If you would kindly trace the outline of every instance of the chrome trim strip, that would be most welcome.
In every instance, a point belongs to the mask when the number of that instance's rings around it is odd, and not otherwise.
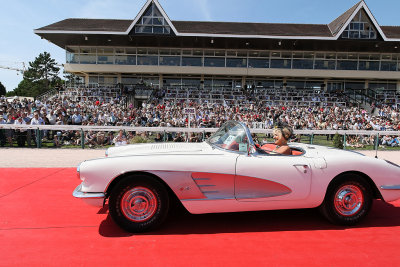
[[[215,193],[219,193],[219,191],[202,191],[202,193],[207,194]]]
[[[206,180],[210,180],[210,178],[193,178],[193,180],[197,181]]]
[[[215,185],[197,185],[200,187],[213,187],[217,185]]]
[[[77,198],[87,198],[94,199],[105,198],[105,194],[103,193],[91,193],[83,192],[81,191],[82,185],[83,184],[79,184],[74,190],[72,195]]]
[[[386,190],[400,190],[400,185],[384,185],[380,187],[381,189]]]
[[[205,202],[210,201],[214,201],[229,200],[233,200],[237,201],[236,200],[235,198],[222,198],[218,199],[185,199],[181,200],[181,202],[196,201],[200,201]]]

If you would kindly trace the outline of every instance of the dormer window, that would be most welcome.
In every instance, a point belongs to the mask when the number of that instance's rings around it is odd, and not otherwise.
[[[140,34],[169,34],[171,33],[171,29],[166,19],[165,19],[160,11],[154,3],[152,2],[147,9],[143,14],[144,15],[140,18],[135,26],[135,33]]]
[[[370,39],[372,40],[377,38],[377,34],[376,30],[365,11],[362,8],[356,15],[343,32],[342,36],[340,36],[344,39]]]

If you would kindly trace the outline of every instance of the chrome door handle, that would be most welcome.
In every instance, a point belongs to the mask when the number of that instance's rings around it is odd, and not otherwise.
[[[292,166],[297,167],[303,167],[304,169],[304,171],[302,172],[307,173],[307,170],[309,166],[305,164],[295,164]]]
[[[308,165],[304,164],[294,164],[293,166],[297,167],[301,167],[308,168]]]

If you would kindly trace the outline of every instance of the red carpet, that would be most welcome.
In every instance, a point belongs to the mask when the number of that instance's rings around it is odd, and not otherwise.
[[[79,183],[74,169],[0,169],[0,266],[113,266],[119,264],[126,266],[274,266],[340,266],[344,265],[359,266],[394,266],[400,263],[400,201],[390,204],[379,201],[374,201],[374,207],[368,218],[361,224],[354,228],[348,228],[333,226],[320,217],[316,210],[273,211],[226,214],[192,215],[180,210],[175,210],[162,229],[152,233],[136,235],[127,233],[119,229],[110,218],[106,209],[100,209],[87,206],[81,201],[72,197],[72,191]]]

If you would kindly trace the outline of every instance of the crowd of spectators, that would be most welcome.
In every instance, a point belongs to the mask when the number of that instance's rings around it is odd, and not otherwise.
[[[188,127],[189,121],[192,128],[219,128],[225,121],[232,120],[242,121],[252,128],[272,129],[278,121],[290,125],[293,129],[324,130],[363,130],[400,131],[400,112],[397,107],[387,106],[378,107],[373,114],[362,108],[337,106],[325,107],[295,107],[287,105],[283,102],[279,105],[273,106],[262,104],[249,104],[244,102],[240,105],[232,106],[225,104],[211,104],[204,100],[180,101],[165,101],[161,98],[155,98],[150,102],[136,108],[131,104],[121,104],[120,96],[101,98],[99,91],[95,94],[99,97],[88,99],[77,96],[70,90],[67,95],[61,94],[44,101],[24,99],[8,99],[4,97],[0,97],[0,124],[63,125],[122,126],[151,127]],[[82,139],[81,132],[71,131],[46,131],[42,136],[53,142],[55,146],[68,145],[80,145],[83,140],[88,146],[100,146],[129,143],[136,133],[123,133],[126,140],[116,140],[121,133],[115,136],[110,132],[86,132]],[[0,145],[12,144],[13,140],[20,146],[35,144],[37,138],[34,130],[0,130]],[[175,141],[198,141],[203,137],[195,135],[183,137],[180,133],[166,138],[162,137],[162,140]],[[361,136],[348,139],[349,146],[359,144],[369,145],[373,141],[370,136]],[[399,138],[394,136],[383,136],[379,143],[384,146],[399,146]],[[187,108],[195,110],[195,114],[184,114]]]

